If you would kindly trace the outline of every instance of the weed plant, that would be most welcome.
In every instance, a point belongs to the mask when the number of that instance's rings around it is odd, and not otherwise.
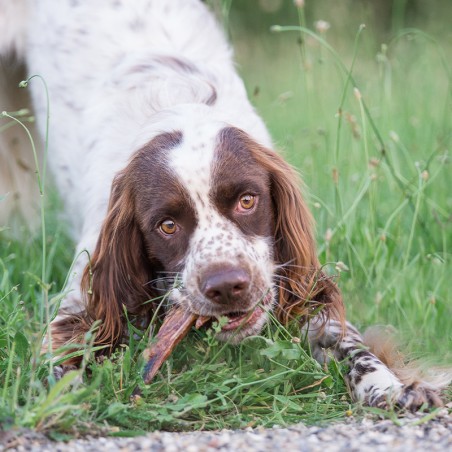
[[[240,37],[240,32],[235,33],[233,16],[229,26],[250,96],[269,126],[279,150],[300,170],[309,189],[306,195],[316,218],[320,260],[341,276],[339,281],[350,318],[360,329],[372,324],[391,324],[397,328],[410,355],[441,364],[452,363],[451,286],[452,197],[450,159],[451,135],[451,58],[432,36],[417,30],[403,30],[383,45],[369,28],[357,27],[354,40],[336,41],[324,26],[308,27],[303,10],[299,10],[299,25],[273,27],[273,35]],[[72,245],[59,215],[62,208],[54,192],[37,186],[43,193],[43,234],[39,236],[23,230],[12,235],[5,224],[0,237],[0,428],[21,427],[41,430],[56,438],[93,431],[119,435],[136,434],[154,429],[183,430],[285,425],[299,421],[315,423],[361,414],[362,408],[350,402],[343,380],[344,365],[333,360],[328,367],[320,366],[311,357],[295,325],[284,328],[273,320],[260,336],[247,339],[239,346],[218,343],[213,336],[218,325],[207,331],[195,331],[176,348],[150,386],[142,383],[143,353],[150,336],[129,326],[131,342],[118,348],[110,358],[94,359],[89,349],[80,351],[84,356],[82,369],[68,373],[59,382],[54,378],[50,356],[40,356],[40,347],[51,311],[58,304],[72,259]],[[4,116],[0,129],[21,116]]]

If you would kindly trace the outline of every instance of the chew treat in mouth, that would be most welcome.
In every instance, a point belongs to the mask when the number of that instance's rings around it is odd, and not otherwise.
[[[196,321],[195,326],[196,329],[198,329],[205,325],[205,324],[211,320],[212,320],[212,317],[203,316],[199,316]]]
[[[178,306],[171,309],[166,315],[156,337],[156,341],[144,352],[147,361],[143,376],[145,384],[149,384],[157,373],[163,363],[171,354],[177,345],[188,333],[193,325],[198,329],[216,318],[209,316],[201,316],[191,313],[182,307]],[[222,328],[222,331],[232,331],[246,325],[255,323],[259,317],[263,314],[262,308],[258,307],[254,311],[248,312],[238,312],[227,315],[228,321]]]
[[[198,322],[201,317],[191,313],[181,307],[177,307],[172,309],[167,313],[156,337],[156,342],[151,345],[145,352],[148,361],[145,367],[143,376],[145,384],[149,384],[156,374],[165,360],[169,357],[177,345],[187,334],[196,321],[197,327],[201,326],[206,322],[201,321],[198,326]]]

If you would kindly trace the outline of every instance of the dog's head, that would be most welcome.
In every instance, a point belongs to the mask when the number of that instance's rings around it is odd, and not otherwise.
[[[146,315],[154,304],[147,302],[167,292],[167,303],[183,305],[190,311],[201,316],[229,318],[219,335],[220,339],[237,342],[244,337],[259,332],[267,320],[268,312],[276,307],[276,315],[284,322],[294,315],[305,316],[317,311],[320,304],[341,311],[341,301],[335,286],[319,269],[312,233],[311,216],[301,196],[299,179],[293,169],[276,153],[262,146],[240,129],[213,122],[190,131],[173,131],[158,135],[136,153],[126,168],[117,175],[113,183],[109,208],[91,264],[85,272],[83,286],[88,297],[87,312],[92,320],[103,320],[98,335],[98,342],[113,344],[118,340],[122,332],[123,306],[132,315]]]

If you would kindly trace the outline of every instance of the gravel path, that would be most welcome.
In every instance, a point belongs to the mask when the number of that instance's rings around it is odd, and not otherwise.
[[[181,433],[155,432],[143,437],[129,438],[88,438],[73,440],[67,443],[50,441],[41,435],[30,432],[18,436],[0,432],[0,450],[25,451],[90,451],[94,452],[111,451],[138,451],[143,450],[157,452],[165,451],[170,452],[182,451],[186,452],[205,451],[285,451],[320,451],[324,452],[341,451],[377,452],[382,451],[452,451],[452,414],[448,414],[448,410],[444,409],[433,419],[427,421],[426,416],[414,415],[399,420],[403,426],[398,426],[389,420],[379,420],[365,419],[358,421],[350,418],[345,422],[329,425],[324,427],[299,424],[286,428],[258,429],[249,429],[238,431],[225,430],[217,432],[201,432]]]

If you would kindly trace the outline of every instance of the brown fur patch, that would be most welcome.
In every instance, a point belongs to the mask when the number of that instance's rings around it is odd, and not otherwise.
[[[313,219],[304,201],[301,191],[302,183],[297,173],[280,155],[260,145],[253,140],[244,132],[236,128],[231,127],[222,130],[220,139],[227,142],[231,147],[239,148],[245,146],[251,151],[252,156],[258,165],[270,174],[270,188],[272,199],[274,222],[275,262],[280,266],[279,273],[282,277],[279,283],[279,304],[276,312],[278,319],[285,324],[293,318],[301,318],[305,321],[320,310],[325,319],[332,317],[345,324],[345,311],[339,290],[334,282],[322,272],[317,256],[313,234]]]

